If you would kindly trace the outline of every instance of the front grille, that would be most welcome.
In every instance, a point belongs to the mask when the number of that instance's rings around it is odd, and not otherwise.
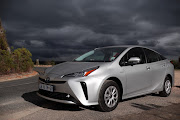
[[[72,101],[73,102],[78,103],[78,101],[74,99],[71,95],[65,93],[55,92],[51,92],[43,90],[39,90],[38,93],[44,96],[55,99],[62,100]]]
[[[39,80],[45,83],[52,83],[59,84],[63,84],[67,81],[48,81],[48,82],[44,79],[39,77]]]

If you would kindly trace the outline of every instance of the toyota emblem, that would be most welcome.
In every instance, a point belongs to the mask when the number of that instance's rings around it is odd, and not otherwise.
[[[48,77],[44,80],[47,82],[51,81],[50,80],[50,78]]]

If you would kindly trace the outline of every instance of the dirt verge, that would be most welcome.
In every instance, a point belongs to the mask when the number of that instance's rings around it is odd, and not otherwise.
[[[175,82],[174,85],[176,86],[180,86],[180,70],[175,70],[174,73],[174,78]]]
[[[52,65],[34,65],[34,67],[52,67]]]
[[[0,76],[0,82],[9,81],[13,80],[22,79],[30,77],[37,75],[38,75],[38,72],[34,71],[30,72],[28,72],[17,74],[19,73],[15,73],[7,75]]]

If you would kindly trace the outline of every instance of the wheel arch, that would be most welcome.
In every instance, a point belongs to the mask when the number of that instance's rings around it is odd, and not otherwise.
[[[121,81],[116,77],[110,77],[106,80],[111,80],[117,83],[119,87],[121,92],[120,93],[121,98],[122,100],[123,90],[123,86]]]
[[[173,87],[174,82],[172,76],[173,75],[167,74],[166,77],[169,77],[172,85]]]

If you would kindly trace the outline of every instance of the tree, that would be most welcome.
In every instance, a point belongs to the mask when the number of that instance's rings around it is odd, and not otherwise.
[[[2,50],[6,50],[10,52],[11,52],[9,46],[7,42],[5,31],[3,27],[2,26],[1,19],[0,21],[0,49]]]
[[[6,50],[1,50],[0,48],[0,75],[7,74],[11,73],[13,70],[12,71],[13,65],[13,59],[11,58],[11,54]]]
[[[15,71],[20,72],[24,72],[31,71],[33,66],[32,58],[31,60],[32,55],[29,50],[28,50],[25,48],[19,48],[15,50],[14,51],[12,54],[12,56],[13,58]]]

